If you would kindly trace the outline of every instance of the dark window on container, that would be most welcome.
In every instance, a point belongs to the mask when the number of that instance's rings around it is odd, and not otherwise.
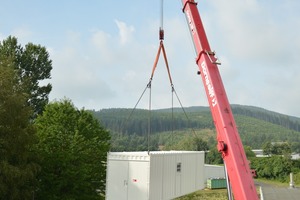
[[[177,163],[177,172],[181,172],[181,163]]]

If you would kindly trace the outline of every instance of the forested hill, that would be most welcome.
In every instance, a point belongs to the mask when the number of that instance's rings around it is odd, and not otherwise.
[[[297,131],[300,131],[300,118],[286,115],[271,111],[262,108],[251,106],[232,104],[231,107],[232,111],[234,115],[239,115],[256,118],[257,119],[272,123],[273,124],[279,125],[286,128]],[[194,107],[190,107],[184,108],[184,109],[187,113],[196,112],[208,112],[210,111],[209,107],[200,106],[196,106]],[[155,111],[159,112],[172,112],[172,109],[167,108],[169,109],[161,109]],[[174,107],[173,112],[183,112],[182,108],[175,108]]]
[[[232,110],[234,114],[247,116],[252,117],[268,122],[279,125],[292,130],[300,131],[300,118],[286,115],[271,111],[261,108],[252,106],[236,105],[232,105]]]
[[[153,136],[157,134],[161,135],[176,131],[181,137],[184,132],[192,129],[196,130],[197,134],[202,134],[204,130],[209,131],[204,134],[204,138],[209,139],[216,137],[214,132],[215,128],[212,119],[210,111],[208,107],[189,107],[185,108],[161,109],[151,111],[140,109],[132,110],[134,109],[119,108],[103,109],[99,111],[92,111],[93,113],[107,129],[109,129],[115,139],[115,135],[122,136],[126,135],[131,136],[146,137],[149,132],[149,123],[150,125],[150,131]],[[270,111],[258,107],[238,105],[232,105],[232,109],[238,128],[240,134],[244,144],[251,146],[254,148],[261,148],[261,146],[265,141],[278,142],[284,141],[286,142],[296,142],[299,146],[300,151],[300,118],[293,117]],[[159,138],[156,140],[164,140]],[[160,141],[157,145],[161,145]]]
[[[159,132],[169,130],[172,128],[174,129],[202,127],[201,124],[205,126],[202,128],[211,128],[212,124],[211,120],[211,116],[209,107],[201,106],[193,106],[195,107],[177,108],[168,108],[164,109],[152,110],[150,114],[148,110],[138,109],[134,110],[125,108],[115,108],[105,109],[98,111],[93,111],[94,115],[107,127],[116,131],[120,131],[127,126],[127,129],[132,120],[144,121],[149,118],[149,115],[151,115],[151,124],[154,124],[154,132],[157,131]],[[300,118],[286,115],[264,109],[258,107],[241,105],[233,104],[231,106],[234,116],[245,116],[254,118],[268,122],[277,125],[284,127],[291,130],[300,131]],[[193,117],[197,115],[197,121],[199,117],[197,113],[204,117],[196,123]],[[144,126],[143,123],[135,127],[139,129]],[[159,126],[155,126],[155,122],[159,122]],[[173,121],[173,126],[170,125],[171,120]],[[172,115],[172,109],[173,111],[173,118]],[[141,132],[136,130],[135,132]],[[185,112],[187,116],[183,113]],[[146,120],[147,124],[149,122]]]

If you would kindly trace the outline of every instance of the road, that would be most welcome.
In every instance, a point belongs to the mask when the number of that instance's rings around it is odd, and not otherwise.
[[[277,186],[265,183],[260,182],[256,182],[256,185],[258,185],[262,187],[263,197],[265,198],[262,200],[299,200],[300,198],[300,188],[296,187],[291,189],[288,185],[286,187],[282,186]]]

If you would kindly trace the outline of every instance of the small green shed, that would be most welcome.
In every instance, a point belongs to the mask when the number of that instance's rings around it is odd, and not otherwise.
[[[212,189],[222,189],[227,187],[226,180],[225,178],[211,178],[207,179],[207,188]]]

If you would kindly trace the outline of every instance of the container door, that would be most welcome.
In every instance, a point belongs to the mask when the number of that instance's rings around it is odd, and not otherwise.
[[[128,161],[116,161],[112,160],[114,161],[109,161],[108,172],[107,170],[109,180],[107,182],[107,189],[106,200],[128,200],[127,192],[128,188]]]
[[[149,192],[149,162],[143,162],[139,161],[135,162],[136,161],[131,161],[130,163],[129,161],[128,188],[128,200],[148,200]]]

